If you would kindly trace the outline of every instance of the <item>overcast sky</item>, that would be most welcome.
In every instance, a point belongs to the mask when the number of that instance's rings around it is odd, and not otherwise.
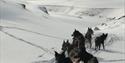
[[[112,8],[119,8],[123,7],[121,8],[125,7],[125,0],[8,0],[9,1],[35,1],[36,4],[42,2],[43,3],[49,5],[67,5],[71,6],[71,5],[75,6],[84,7],[99,7]],[[36,3],[36,1],[37,1],[37,2]],[[41,2],[39,2],[39,1],[40,1]],[[6,0],[6,1],[7,1],[7,0]]]
[[[123,7],[125,4],[125,0],[81,0],[82,1],[84,2],[77,2],[79,3],[76,2],[75,4],[80,6],[81,5],[85,6],[86,7],[114,7],[112,8],[116,7],[115,8]],[[79,0],[79,1],[80,1],[80,0]]]

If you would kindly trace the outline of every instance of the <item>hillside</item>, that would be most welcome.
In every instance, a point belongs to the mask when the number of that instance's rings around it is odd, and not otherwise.
[[[118,18],[125,15],[123,11],[123,8],[96,8],[88,8],[78,7],[74,6],[74,9],[70,10],[71,6],[66,5],[59,7],[61,6],[57,4],[56,6],[51,5],[47,6],[47,10],[51,10],[49,15],[42,11],[39,7],[44,6],[40,4],[42,3],[46,3],[44,5],[46,8],[46,4],[50,4],[51,0],[42,1],[44,2],[36,3],[22,0],[16,1],[18,0],[7,1],[9,0],[1,0],[0,3],[0,52],[0,63],[53,63],[54,61],[54,50],[58,51],[62,51],[60,49],[63,42],[63,40],[70,39],[68,40],[72,41],[71,33],[75,30],[73,29],[77,29],[84,34],[89,26],[93,28],[97,27],[100,29],[95,31],[95,35],[94,36],[98,35],[100,33],[109,33],[109,35],[106,41],[106,50],[100,50],[99,52],[95,52],[92,48],[88,51],[98,58],[100,63],[124,63],[125,61],[125,56],[124,58],[125,52],[124,48],[125,46],[125,41],[124,37],[125,31],[125,21],[124,23],[125,18],[117,19]],[[85,13],[87,12],[90,14],[97,14],[93,16],[89,16],[89,15]],[[76,2],[76,0],[67,0],[65,1],[72,2]],[[78,14],[75,13],[80,12],[84,12],[83,15]],[[116,17],[116,19],[110,20],[107,19],[110,18],[114,18],[112,17]],[[25,4],[27,8],[25,8],[20,4]],[[83,18],[82,19],[77,17],[79,16]],[[107,25],[102,25],[102,23],[104,23]],[[58,2],[56,0],[52,2]],[[102,15],[102,18],[98,17]],[[40,2],[38,0],[35,2]],[[61,2],[61,0],[58,1]]]

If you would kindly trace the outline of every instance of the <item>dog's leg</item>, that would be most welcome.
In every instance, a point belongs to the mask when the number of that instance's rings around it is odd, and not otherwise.
[[[99,49],[100,51],[101,44],[99,44]]]
[[[95,50],[97,50],[97,46],[95,46]]]
[[[89,40],[90,44],[90,49],[92,46],[91,39]]]
[[[97,48],[97,46],[95,46],[95,51]]]
[[[105,50],[104,41],[102,44],[104,50]]]
[[[97,47],[98,51],[99,49],[99,44]]]
[[[95,48],[96,52],[99,48],[99,45],[96,45]]]
[[[97,43],[95,41],[95,51],[97,48]]]

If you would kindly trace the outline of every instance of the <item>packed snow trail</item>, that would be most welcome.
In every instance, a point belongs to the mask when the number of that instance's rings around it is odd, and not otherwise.
[[[2,30],[0,31],[4,33],[7,35],[9,35],[9,36],[21,41],[33,46],[39,48],[44,51],[47,52],[48,52],[52,54],[54,54],[45,48],[41,46],[34,44],[31,42],[25,40],[21,38],[15,36],[9,33]]]
[[[3,28],[14,29],[25,31],[33,33],[40,35],[42,35],[48,37],[57,39],[61,40],[65,40],[67,38],[62,38],[50,35],[40,33],[29,30],[16,27],[3,26],[0,26],[1,27]]]

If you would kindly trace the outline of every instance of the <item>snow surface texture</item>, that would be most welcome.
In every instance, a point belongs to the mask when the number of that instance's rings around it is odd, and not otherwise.
[[[77,29],[84,34],[86,33],[88,27],[92,27],[93,29],[96,27],[100,30],[95,30],[92,43],[93,42],[94,44],[94,38],[98,36],[103,33],[109,33],[109,35],[105,42],[106,48],[106,50],[101,49],[101,50],[97,52],[93,50],[94,46],[93,44],[92,49],[87,49],[90,53],[97,57],[99,61],[99,63],[125,63],[125,49],[124,51],[125,45],[125,41],[124,37],[125,33],[125,18],[117,19],[124,15],[125,17],[123,6],[123,0],[119,1],[120,0],[111,0],[110,2],[106,0],[102,0],[104,1],[102,2],[99,0],[95,0],[94,2],[97,3],[97,7],[96,7],[92,0],[35,0],[37,1],[31,0],[1,0],[0,3],[0,63],[54,63],[55,61],[54,56],[54,52],[55,50],[59,52],[61,51],[61,45],[63,41],[64,40],[69,39],[71,43],[72,39],[71,35],[75,28],[76,29]],[[42,11],[40,7],[46,7],[48,11],[49,15]],[[74,4],[74,2],[81,3],[79,4]],[[26,5],[25,9],[22,4]],[[82,2],[86,3],[86,5],[84,3],[84,6]],[[107,5],[105,3],[109,2]],[[98,7],[98,6],[102,6],[103,7]]]

